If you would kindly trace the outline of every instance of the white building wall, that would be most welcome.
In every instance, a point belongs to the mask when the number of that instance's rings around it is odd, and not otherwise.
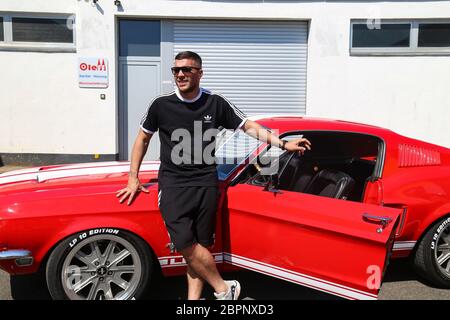
[[[115,16],[167,18],[244,19],[293,19],[310,21],[307,85],[307,115],[355,121],[383,126],[405,135],[450,147],[450,135],[445,125],[450,117],[450,96],[448,89],[450,81],[450,56],[432,57],[358,57],[349,55],[350,19],[365,18],[402,18],[409,19],[432,18],[450,18],[450,1],[414,1],[353,3],[349,2],[323,2],[249,3],[243,2],[163,0],[141,1],[122,0],[123,11],[119,11],[112,1],[99,0],[97,6],[85,1],[37,0],[32,1],[2,0],[0,4],[0,12],[21,12],[76,13],[76,53],[0,52],[0,152],[15,153],[118,154],[117,137],[117,114],[116,37]],[[105,89],[78,88],[77,58],[81,56],[106,57],[109,61],[109,87]],[[100,93],[106,94],[106,100],[100,100]]]
[[[311,24],[308,69],[307,114],[322,117],[329,117],[378,125],[411,137],[450,147],[450,133],[447,124],[450,118],[450,94],[448,88],[450,81],[450,56],[366,56],[349,56],[350,19],[370,17],[380,17],[386,19],[404,18],[409,19],[436,18],[450,18],[450,2],[385,2],[381,4],[374,3],[366,4],[326,4],[321,14],[314,17]]]
[[[108,1],[108,6],[104,5],[104,13],[99,12],[90,2],[75,1],[42,0],[36,1],[6,1],[0,2],[0,12],[28,12],[76,14],[76,53],[56,53],[0,51],[0,115],[0,153],[45,153],[68,154],[117,154],[116,96],[115,57],[114,5]],[[80,57],[106,57],[109,61],[109,87],[105,89],[78,88],[78,59]],[[106,100],[99,99],[101,93],[106,94]]]

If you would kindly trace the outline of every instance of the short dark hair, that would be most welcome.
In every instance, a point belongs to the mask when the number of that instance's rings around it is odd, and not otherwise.
[[[202,64],[202,60],[201,57],[197,53],[190,51],[181,51],[183,52],[179,52],[175,57],[175,60],[190,59],[192,59],[197,62],[200,66],[201,68]]]

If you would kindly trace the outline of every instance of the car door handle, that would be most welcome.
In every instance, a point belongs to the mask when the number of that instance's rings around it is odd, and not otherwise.
[[[362,216],[364,221],[371,223],[382,225],[383,229],[392,221],[392,218],[384,216],[380,216],[372,215],[368,213],[364,213]]]

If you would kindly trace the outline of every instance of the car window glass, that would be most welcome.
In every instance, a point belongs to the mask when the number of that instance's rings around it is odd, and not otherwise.
[[[224,180],[241,164],[249,158],[262,143],[262,142],[250,136],[241,130],[232,131],[228,130],[223,130],[218,134],[216,142],[217,147],[215,154],[219,180]]]

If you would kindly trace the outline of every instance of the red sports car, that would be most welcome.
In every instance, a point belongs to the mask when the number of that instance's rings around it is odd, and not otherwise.
[[[376,299],[389,258],[411,256],[416,271],[438,286],[450,288],[450,149],[405,137],[378,127],[341,121],[285,116],[258,119],[259,124],[277,131],[287,140],[302,135],[313,143],[313,149],[303,155],[285,152],[257,141],[240,131],[233,133],[224,131],[219,134],[216,154],[221,193],[215,244],[213,254],[221,271],[244,268],[350,299]],[[44,271],[51,296],[56,299],[129,299],[143,297],[155,272],[162,272],[165,276],[185,273],[186,264],[180,254],[174,251],[158,209],[157,174],[159,162],[143,162],[140,177],[149,187],[150,193],[140,193],[132,205],[120,204],[115,195],[127,182],[128,162],[105,162],[39,167],[0,174],[0,267],[13,275]]]

